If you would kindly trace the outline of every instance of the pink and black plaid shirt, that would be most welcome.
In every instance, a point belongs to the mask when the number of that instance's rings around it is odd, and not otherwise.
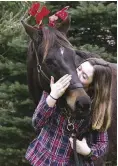
[[[66,129],[67,123],[67,119],[64,118],[56,108],[56,104],[53,108],[48,106],[47,102],[46,104],[46,99],[48,95],[49,94],[44,91],[43,90],[43,94],[39,103],[37,107],[34,112],[32,120],[33,126],[36,130],[41,129],[39,136],[32,141],[29,146],[26,153],[25,158],[29,161],[31,165],[36,166],[75,166],[74,159],[73,161],[71,157],[73,153],[73,149],[71,147],[69,140],[70,135]],[[108,144],[108,137],[107,132],[94,132],[92,133],[91,134],[91,141],[89,145],[92,151],[92,156],[88,158],[90,159],[85,159],[84,164],[84,166],[94,166],[93,160],[95,160],[101,156],[103,156],[106,151]],[[84,120],[85,119],[82,119],[74,125],[76,130],[81,134],[86,132],[88,128],[88,125],[84,125],[86,124]]]

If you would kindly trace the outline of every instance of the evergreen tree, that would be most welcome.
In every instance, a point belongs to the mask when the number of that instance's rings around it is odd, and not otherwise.
[[[0,166],[18,166],[29,165],[24,158],[25,153],[29,143],[34,137],[33,129],[31,126],[31,118],[34,109],[34,105],[32,101],[28,92],[26,72],[26,59],[28,39],[22,26],[20,22],[22,15],[26,9],[25,9],[28,5],[20,2],[0,2],[0,60],[0,116]]]
[[[32,127],[31,122],[31,118],[35,108],[33,101],[28,91],[27,81],[26,62],[26,58],[27,50],[29,39],[24,30],[20,22],[21,19],[25,12],[31,4],[33,2],[18,1],[10,2],[2,2],[1,0],[0,5],[0,134],[0,166],[29,166],[28,162],[24,158],[25,153],[28,146],[35,136],[35,133]],[[116,2],[83,2],[78,1],[70,2],[65,1],[60,2],[56,1],[50,2],[45,2],[46,6],[51,10],[51,15],[60,9],[66,6],[70,6],[69,12],[72,18],[72,21],[69,33],[68,32],[69,39],[76,48],[79,49],[89,51],[93,53],[97,53],[105,59],[112,62],[116,62]]]
[[[100,48],[100,53],[98,49],[97,53],[104,58],[108,58],[106,60],[108,60],[112,62],[116,62],[117,57],[116,53],[117,47],[117,19],[117,6],[116,2],[109,2],[105,1],[101,2],[97,1],[90,2],[92,1],[75,1],[71,2],[47,2],[47,4],[51,5],[51,11],[54,13],[60,9],[61,9],[66,6],[70,6],[69,12],[71,16],[71,25],[70,30],[68,35],[69,37],[70,42],[79,49],[85,48],[84,45],[87,45],[86,50],[94,53],[96,46]],[[108,53],[108,57],[104,55]],[[101,53],[101,49],[102,51],[102,56]]]

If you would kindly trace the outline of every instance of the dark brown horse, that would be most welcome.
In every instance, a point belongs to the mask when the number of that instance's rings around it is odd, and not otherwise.
[[[27,61],[27,65],[28,81],[29,90],[36,105],[37,105],[40,99],[43,90],[50,92],[49,82],[51,74],[52,75],[53,75],[56,81],[61,77],[66,74],[71,74],[72,76],[72,80],[70,85],[64,96],[70,108],[74,111],[76,105],[78,101],[78,98],[81,96],[87,97],[88,96],[84,90],[79,80],[76,72],[76,68],[83,60],[94,56],[93,54],[90,54],[79,51],[75,51],[72,46],[67,39],[66,36],[69,26],[69,19],[66,20],[66,21],[62,23],[58,29],[56,29],[49,27],[43,27],[42,29],[38,30],[35,28],[27,24],[22,21],[23,24],[27,33],[30,37],[32,40],[30,43],[28,51]],[[113,69],[113,90],[112,88],[113,96],[113,120],[112,125],[109,131],[110,147],[109,155],[113,152],[116,156],[116,132],[113,132],[116,127],[116,94],[116,68],[112,63],[111,65]],[[104,162],[103,162],[101,157],[101,164],[99,160],[96,165],[102,166]],[[38,70],[40,75],[39,77],[38,75]],[[89,102],[89,97],[88,99],[88,104]]]
[[[69,23],[69,19],[68,19],[57,29],[49,27],[43,27],[39,30],[36,29],[22,21],[23,24],[27,33],[30,37],[32,40],[30,43],[28,52],[27,63],[28,83],[30,92],[31,92],[33,99],[36,105],[37,105],[40,99],[43,90],[50,92],[50,85],[49,87],[51,75],[54,76],[56,82],[60,77],[61,77],[66,74],[71,74],[72,76],[71,84],[66,92],[66,96],[67,103],[72,110],[74,110],[76,102],[78,101],[79,96],[83,96],[87,97],[88,96],[84,90],[82,85],[79,80],[77,75],[75,61],[75,57],[76,53],[72,46],[69,42],[66,37],[66,32],[68,31]],[[38,75],[37,68],[40,73],[38,78]],[[41,72],[40,70],[41,67]]]

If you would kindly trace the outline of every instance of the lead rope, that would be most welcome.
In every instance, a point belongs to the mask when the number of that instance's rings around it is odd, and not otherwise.
[[[70,116],[68,119],[67,130],[71,132],[71,135],[73,139],[73,147],[75,162],[76,166],[83,166],[83,162],[81,157],[80,154],[77,154],[76,149],[76,142],[77,138],[76,133],[74,129],[74,123],[70,122]]]
[[[73,144],[74,156],[76,164],[76,166],[83,166],[83,162],[81,157],[80,154],[77,154],[76,149],[76,139],[77,141],[76,133],[73,133]]]

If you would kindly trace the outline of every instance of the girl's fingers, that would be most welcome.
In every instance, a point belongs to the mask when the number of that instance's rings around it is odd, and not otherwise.
[[[86,142],[85,143],[87,142],[85,137],[84,139],[83,137],[82,142]]]
[[[72,150],[73,148],[73,139],[70,137],[69,139],[71,146]]]
[[[70,82],[66,84],[62,89],[64,91],[67,89],[70,84]]]
[[[71,78],[71,77],[66,78],[68,79],[63,80],[63,82],[58,82],[58,86],[60,90],[61,89],[65,87],[69,82],[70,84]]]
[[[68,77],[64,79],[64,80],[59,83],[64,84],[65,84],[65,83],[70,81],[72,78],[71,76]]]
[[[71,137],[70,136],[69,141],[73,143],[73,138]]]
[[[53,84],[54,82],[54,78],[55,77],[51,76],[50,84]]]
[[[71,79],[72,78],[70,78],[65,81],[66,82],[61,83],[63,89],[63,87],[65,87],[69,82],[70,84]]]

